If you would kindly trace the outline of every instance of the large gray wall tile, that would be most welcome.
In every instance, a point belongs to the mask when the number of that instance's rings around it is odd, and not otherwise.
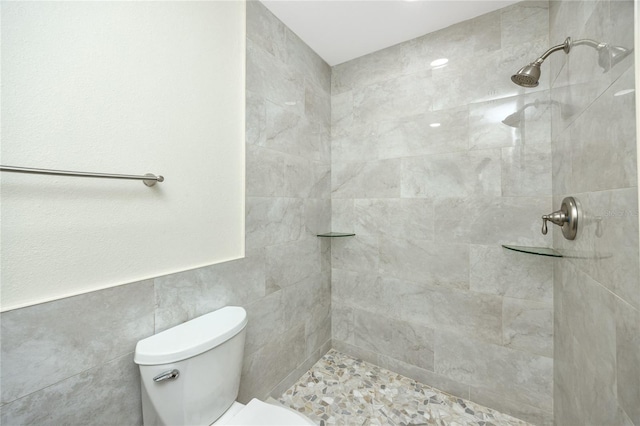
[[[159,332],[194,318],[229,305],[244,305],[259,299],[265,295],[265,259],[263,250],[248,252],[246,258],[160,277],[154,279],[156,303],[155,318],[155,331]]]
[[[529,256],[497,246],[470,245],[470,287],[473,291],[483,293],[501,295],[512,298],[540,301],[553,301],[553,259],[540,256]]]
[[[154,334],[154,308],[153,285],[150,280],[107,289],[2,313],[2,352],[1,379],[2,403],[7,403],[56,383],[98,365],[104,364],[133,350],[137,341]]]
[[[332,198],[390,198],[399,197],[400,193],[400,159],[392,159],[362,163],[341,163],[333,162],[331,171],[332,193]]]
[[[457,288],[468,288],[468,266],[469,246],[462,244],[437,243],[433,241],[414,239],[402,239],[385,237],[380,240],[380,273],[386,276],[420,282],[424,282]],[[429,262],[424,261],[429,258]]]
[[[133,354],[129,353],[97,367],[89,369],[2,406],[1,423],[5,425],[19,425],[32,424],[56,426],[61,425],[92,425],[137,426],[142,424],[142,412],[140,394],[140,378],[138,366],[133,363]],[[68,363],[73,359],[67,359]]]
[[[442,332],[436,332],[435,357],[435,372],[471,386],[485,388],[494,393],[515,401],[529,405],[547,411],[551,411],[552,403],[552,395],[551,377],[553,373],[553,362],[551,358],[538,356],[500,346],[467,339],[461,339],[457,336]]]

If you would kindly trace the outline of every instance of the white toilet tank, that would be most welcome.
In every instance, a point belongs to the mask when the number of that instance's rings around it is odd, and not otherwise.
[[[143,421],[145,426],[160,425],[210,425],[230,407],[237,397],[239,388],[245,339],[246,311],[240,307],[226,307],[211,313],[201,316],[138,342],[136,347],[134,361],[140,367],[142,390]]]

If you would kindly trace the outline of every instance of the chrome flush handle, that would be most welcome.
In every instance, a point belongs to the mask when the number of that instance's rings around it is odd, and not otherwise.
[[[547,220],[561,227],[564,237],[569,240],[574,240],[577,234],[580,203],[575,198],[571,197],[566,197],[562,202],[561,209],[550,214],[542,216],[543,223],[542,224],[542,234],[546,235],[548,231],[547,224]]]
[[[180,374],[179,370],[175,369],[169,371],[167,371],[158,375],[153,378],[154,382],[160,382],[168,380],[174,380],[178,378]]]

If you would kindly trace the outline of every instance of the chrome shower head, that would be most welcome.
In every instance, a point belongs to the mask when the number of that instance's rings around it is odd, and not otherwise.
[[[515,74],[510,78],[514,83],[520,86],[529,88],[538,86],[538,81],[541,75],[540,64],[543,63],[537,61],[523,67]]]
[[[528,65],[523,67],[515,74],[510,78],[514,83],[520,86],[528,88],[537,87],[541,72],[540,66],[549,55],[555,51],[562,50],[568,54],[571,48],[571,38],[567,37],[563,43],[549,49],[541,56],[533,62]]]

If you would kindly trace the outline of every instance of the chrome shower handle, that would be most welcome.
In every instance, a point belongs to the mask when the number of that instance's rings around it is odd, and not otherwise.
[[[542,226],[542,234],[546,235],[548,231],[547,224],[547,220],[561,227],[564,237],[569,240],[574,240],[577,234],[580,204],[574,197],[567,197],[563,199],[560,210],[554,212],[548,215],[543,215],[542,218],[543,221]]]
[[[542,215],[543,222],[542,227],[542,235],[546,235],[548,231],[547,225],[547,221],[550,221],[555,224],[559,226],[563,226],[565,222],[569,222],[569,219],[566,215],[561,209],[557,211],[552,213],[548,215]]]

